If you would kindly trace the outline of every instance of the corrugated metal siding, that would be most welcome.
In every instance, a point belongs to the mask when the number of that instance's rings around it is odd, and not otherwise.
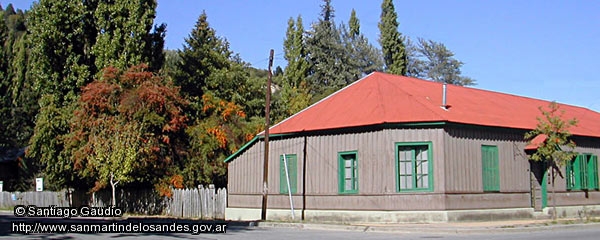
[[[432,142],[434,174],[434,191],[440,193],[443,179],[443,164],[441,160],[443,129],[387,129],[381,131],[309,137],[307,145],[308,162],[306,167],[311,170],[307,173],[307,194],[338,194],[338,164],[337,160],[338,152],[358,150],[358,176],[359,187],[358,194],[373,194],[396,193],[395,148],[395,142]]]
[[[307,196],[307,209],[316,210],[364,210],[383,211],[387,210],[404,211],[427,210],[443,210],[444,195],[432,193],[416,193],[414,194],[395,194],[373,195],[329,195]],[[254,208],[261,208],[261,195],[229,195],[228,204],[229,207]],[[285,195],[269,195],[268,200],[268,209],[290,209],[289,197]],[[293,196],[294,208],[298,210],[302,209],[302,200],[301,196]]]
[[[262,194],[263,187],[263,171],[264,149],[264,141],[259,141],[256,143],[228,165],[228,192],[231,194]],[[303,137],[284,139],[279,139],[275,137],[270,139],[269,168],[269,194],[279,194],[280,155],[285,154],[296,154],[297,158],[297,184],[298,193],[300,193],[302,188],[302,183],[301,179],[303,155]]]
[[[313,136],[307,137],[307,166],[310,170],[306,172],[307,195],[338,195],[338,152],[357,150],[358,154],[358,177],[359,186],[358,195],[385,194],[413,195],[409,193],[396,193],[395,162],[395,142],[432,142],[434,174],[433,180],[434,192],[443,192],[444,166],[442,159],[444,133],[443,129],[387,129],[378,131],[342,134]],[[229,192],[231,196],[239,194],[262,194],[262,165],[264,142],[259,141],[233,161],[229,163]],[[285,139],[272,138],[270,142],[269,173],[269,194],[279,194],[279,158],[281,154],[296,154],[298,158],[298,191],[295,195],[302,195],[302,172],[304,137],[296,137]],[[275,206],[289,206],[289,199],[284,197],[275,197],[269,196],[269,204]],[[352,201],[346,200],[335,200],[343,205],[337,207],[351,209],[356,204]],[[415,206],[411,205],[409,201],[402,204],[403,209],[419,208],[423,207],[423,203],[415,200]],[[229,200],[229,207],[237,206],[235,199],[241,199],[237,196]],[[442,206],[440,200],[429,203],[436,205],[436,209]],[[307,208],[317,207],[313,204],[324,204],[313,201],[312,205],[307,202]],[[390,203],[387,209],[397,209],[396,203]],[[339,195],[340,199],[355,199],[346,195]],[[384,198],[376,197],[377,201]]]
[[[353,209],[376,210],[465,209],[461,204],[468,200],[471,209],[490,207],[522,207],[529,206],[530,178],[528,158],[523,150],[526,144],[523,138],[524,131],[505,129],[458,127],[448,126],[444,129],[386,129],[377,131],[311,136],[306,137],[307,157],[306,189],[307,209]],[[433,154],[433,192],[419,193],[396,193],[395,146],[396,142],[432,142]],[[229,164],[228,181],[229,207],[260,207],[260,195],[262,191],[262,177],[264,142],[259,141]],[[298,190],[294,197],[294,207],[301,208],[304,136],[283,139],[271,137],[269,168],[269,208],[289,208],[289,198],[285,195],[276,196],[279,192],[280,154],[296,154],[298,161]],[[358,181],[359,185],[358,194],[342,195],[338,194],[338,153],[344,151],[358,151]],[[483,193],[482,176],[481,145],[493,145],[498,147],[500,174],[500,193]],[[577,152],[592,153],[600,156],[600,139],[574,139],[578,144]],[[556,179],[557,191],[565,191],[565,179]],[[583,200],[563,198],[564,203],[590,202],[590,200]],[[449,193],[453,195],[441,199],[441,193]],[[473,204],[478,201],[493,202],[489,203]],[[574,192],[570,195],[578,195]]]
[[[304,156],[303,151],[303,137],[298,137],[296,138],[280,139],[274,138],[270,141],[269,170],[269,194],[280,194],[280,170],[281,164],[280,157],[284,154],[289,155],[294,153],[297,157],[297,173],[296,177],[297,187],[297,192],[293,195],[298,195],[302,193],[302,170]],[[259,160],[261,170],[264,157]]]
[[[362,210],[383,211],[387,210],[392,211],[407,211],[430,210],[440,210],[444,209],[444,198],[443,194],[427,193],[414,193],[410,194],[396,194],[374,195],[341,195],[319,196],[313,196],[307,197],[307,208],[314,210]]]
[[[463,194],[447,194],[445,197],[446,210],[485,209],[514,208],[526,208],[530,207],[530,195],[527,193],[495,193],[475,194],[465,193]]]
[[[446,191],[452,193],[474,193],[483,192],[482,177],[482,166],[481,145],[488,145],[497,146],[498,148],[500,183],[500,192],[530,192],[529,163],[523,149],[525,145],[523,138],[524,131],[517,131],[486,129],[448,127],[446,136],[444,140],[445,144],[446,182]]]
[[[596,191],[591,191],[586,194],[585,192],[581,191],[575,191],[573,192],[564,192],[556,193],[556,198],[557,198],[556,202],[558,206],[564,206],[585,205],[596,205],[600,204],[600,192]],[[550,191],[548,194],[549,199],[548,202],[548,206],[552,206],[552,195]]]
[[[262,202],[262,194],[249,195],[247,194],[228,194],[228,203],[229,207],[254,208],[261,208]],[[271,193],[268,197],[268,205],[269,209],[290,209],[289,195],[271,195]],[[302,208],[302,195],[294,195],[293,198],[294,208],[297,210]]]
[[[262,195],[260,194],[232,194],[228,192],[228,200],[227,202],[228,206],[226,207],[250,208],[259,208],[260,210],[262,203]]]
[[[235,160],[228,163],[228,194],[261,194],[263,187],[262,179],[263,175],[264,144],[265,143],[259,141],[256,143],[237,158]]]

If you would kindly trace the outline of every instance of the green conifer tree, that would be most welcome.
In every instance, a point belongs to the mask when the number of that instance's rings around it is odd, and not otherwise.
[[[286,33],[286,37],[284,41],[284,57],[288,62],[283,74],[281,86],[281,91],[275,101],[273,114],[275,122],[282,120],[308,106],[310,102],[311,96],[309,92],[307,81],[309,66],[307,59],[305,44],[304,29],[301,16],[298,16],[295,22],[293,18],[288,19],[288,27]]]
[[[162,48],[164,44],[164,33],[166,29],[165,24],[155,27],[154,32],[152,32],[153,23],[155,18],[157,4],[155,0],[116,0],[114,1],[99,1],[94,12],[94,25],[98,34],[92,49],[97,69],[102,69],[108,66],[113,66],[119,69],[124,69],[137,64],[144,63],[149,64],[150,70],[157,71],[161,68],[164,61],[164,56],[162,52]]]
[[[34,89],[41,97],[39,101],[40,111],[37,115],[34,133],[30,141],[28,156],[38,160],[45,166],[44,175],[48,181],[47,188],[59,190],[66,185],[75,185],[76,181],[70,158],[70,154],[64,151],[64,143],[62,139],[69,131],[69,124],[78,95],[79,90],[83,85],[91,80],[91,75],[84,61],[83,23],[77,19],[82,19],[84,12],[82,4],[73,1],[65,0],[52,1],[48,0],[42,0],[33,6],[29,18],[30,44],[30,75],[34,82]]]
[[[342,24],[342,37],[346,50],[346,60],[351,66],[350,71],[354,74],[356,79],[360,78],[375,71],[383,71],[383,66],[382,57],[379,49],[369,43],[368,39],[360,32],[360,21],[356,15],[356,11],[353,9],[350,16],[348,30]]]
[[[398,30],[397,14],[392,0],[383,0],[381,7],[382,10],[379,24],[380,33],[379,40],[382,47],[382,50],[385,67],[386,72],[399,75],[406,75],[407,67],[407,62],[408,62],[402,35]]]
[[[183,48],[179,53],[180,61],[174,76],[175,83],[182,87],[182,93],[188,97],[194,103],[199,103],[207,88],[208,78],[215,72],[220,69],[225,69],[229,68],[231,64],[229,60],[231,56],[227,41],[217,36],[215,31],[209,24],[206,13],[204,11],[199,17],[195,25],[195,27],[186,39]]]
[[[321,12],[319,20],[313,24],[308,36],[306,43],[307,54],[310,66],[308,81],[310,92],[313,96],[312,103],[326,96],[356,80],[356,76],[351,71],[351,66],[348,64],[344,46],[341,39],[341,33],[335,25],[334,16],[334,10],[330,0],[323,0],[323,5],[321,5]]]

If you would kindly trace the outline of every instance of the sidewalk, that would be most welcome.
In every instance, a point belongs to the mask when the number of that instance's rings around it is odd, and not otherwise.
[[[541,220],[529,219],[527,220],[495,221],[491,222],[462,222],[440,223],[431,223],[415,224],[409,223],[387,224],[350,224],[346,225],[342,224],[301,223],[283,222],[257,222],[256,227],[273,228],[292,228],[318,230],[323,230],[377,232],[419,233],[445,234],[452,233],[478,233],[501,232],[525,232],[551,230],[561,228],[600,227],[600,222],[584,222],[577,219],[559,219],[555,222],[551,220]]]
[[[521,232],[546,231],[556,229],[580,228],[585,227],[596,228],[600,227],[600,219],[596,219],[591,221],[583,221],[580,219],[563,219],[555,221],[548,219],[532,219],[500,221],[472,222],[423,223],[388,223],[343,224],[303,222],[239,221],[226,221],[230,227],[239,228],[289,228],[315,230],[350,231],[369,232],[421,233],[436,234],[475,234],[488,233]],[[112,220],[141,220],[146,219],[154,221],[165,220],[172,220],[176,219],[163,216],[128,216]],[[0,210],[0,213],[12,215],[13,211]],[[188,219],[177,219],[178,221],[199,221]],[[78,217],[75,219],[103,219],[101,218],[82,218]],[[4,222],[4,219],[0,219],[0,222]]]

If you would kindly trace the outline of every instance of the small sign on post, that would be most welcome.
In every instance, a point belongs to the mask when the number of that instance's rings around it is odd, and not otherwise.
[[[0,181],[0,192],[3,192],[3,181]]]
[[[43,178],[36,178],[36,191],[43,191]]]

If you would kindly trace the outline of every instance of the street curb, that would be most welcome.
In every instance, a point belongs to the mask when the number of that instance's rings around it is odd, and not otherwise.
[[[463,226],[441,226],[433,224],[404,225],[396,226],[359,225],[320,224],[318,223],[296,223],[274,222],[257,222],[256,226],[264,228],[291,228],[311,230],[349,231],[372,232],[416,233],[447,234],[479,234],[485,233],[526,232],[543,231],[559,229],[564,229],[588,227],[599,227],[600,223],[553,224],[549,225],[504,225],[467,227]]]

